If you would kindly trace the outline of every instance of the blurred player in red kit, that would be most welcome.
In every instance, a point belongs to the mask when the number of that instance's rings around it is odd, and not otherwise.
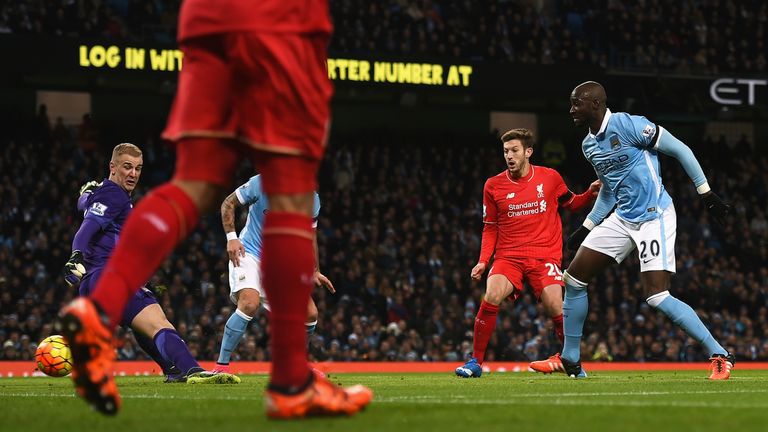
[[[343,389],[312,373],[307,361],[305,335],[306,307],[313,284],[314,267],[312,213],[317,172],[325,147],[330,119],[329,103],[333,90],[327,74],[327,46],[332,31],[327,0],[218,0],[214,5],[204,0],[185,0],[180,11],[178,41],[184,56],[176,97],[163,137],[177,145],[176,169],[172,180],[156,188],[133,210],[124,227],[121,238],[92,296],[77,299],[60,311],[60,323],[72,349],[75,366],[73,377],[78,393],[103,414],[116,414],[121,401],[111,372],[114,360],[113,331],[129,298],[145,283],[168,255],[194,228],[200,216],[216,208],[231,187],[231,177],[241,159],[250,158],[259,170],[271,209],[264,221],[262,269],[263,286],[273,305],[270,318],[272,371],[265,401],[266,414],[272,418],[293,418],[314,415],[351,415],[363,409],[372,399],[372,391],[361,385]]]
[[[458,377],[477,378],[482,375],[482,365],[489,340],[495,328],[499,306],[505,298],[517,299],[523,288],[523,279],[527,280],[548,316],[553,320],[555,334],[563,343],[563,277],[560,269],[562,254],[562,227],[558,207],[577,212],[594,200],[600,188],[600,181],[594,181],[586,192],[577,195],[570,191],[557,171],[546,167],[533,165],[528,161],[533,152],[533,136],[530,130],[520,128],[507,131],[501,138],[507,169],[485,182],[483,201],[483,231],[480,259],[471,272],[472,279],[480,280],[493,256],[494,260],[488,275],[485,295],[475,320],[472,358],[454,371]],[[563,369],[558,353],[546,360],[532,363],[532,367],[556,364],[545,373]]]

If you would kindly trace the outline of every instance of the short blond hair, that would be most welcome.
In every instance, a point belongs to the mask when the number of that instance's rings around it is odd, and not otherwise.
[[[120,143],[114,147],[111,160],[116,161],[119,156],[125,154],[135,157],[142,157],[142,152],[139,147],[131,143]]]
[[[533,135],[532,131],[525,128],[517,128],[509,130],[502,135],[501,140],[504,143],[515,139],[520,140],[524,148],[529,148],[533,147],[534,143]]]

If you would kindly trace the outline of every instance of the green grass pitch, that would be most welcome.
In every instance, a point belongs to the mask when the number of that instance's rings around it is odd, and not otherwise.
[[[198,431],[397,431],[437,431],[610,431],[623,432],[696,431],[709,432],[723,430],[738,432],[764,431],[768,422],[768,371],[741,371],[735,369],[730,381],[712,382],[705,380],[706,371],[662,372],[595,372],[586,380],[571,380],[562,375],[539,375],[531,373],[493,373],[478,379],[460,379],[450,374],[359,374],[331,375],[332,381],[346,385],[362,383],[375,389],[374,402],[366,411],[351,418],[314,419],[298,421],[267,421],[264,414],[262,397],[267,377],[258,375],[244,376],[242,384],[234,386],[163,384],[160,377],[120,377],[118,382],[123,398],[123,408],[115,418],[108,418],[94,412],[74,395],[70,380],[65,378],[0,378],[0,431],[31,431],[54,432],[98,430],[103,432]]]

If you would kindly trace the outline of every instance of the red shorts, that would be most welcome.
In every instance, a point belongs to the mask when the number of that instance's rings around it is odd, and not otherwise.
[[[301,164],[319,164],[325,149],[330,119],[329,104],[333,89],[327,74],[327,35],[274,34],[243,32],[205,36],[186,40],[180,45],[185,59],[179,77],[178,89],[163,138],[179,143],[179,152],[183,152],[188,138],[215,140],[232,149],[208,149],[208,156],[229,158],[219,152],[232,153],[238,157],[247,156],[256,161],[264,179],[266,193],[307,192],[311,190],[291,190],[307,186],[286,186],[289,180],[273,185],[269,173],[285,173],[284,167],[273,168],[264,165],[285,160],[281,155],[304,160]],[[230,167],[229,160],[218,162],[187,151],[197,170],[214,171],[213,165],[223,169]],[[294,173],[294,177],[307,177],[300,182],[315,184],[316,167],[311,173]],[[217,173],[198,174],[182,172],[177,168],[177,177],[190,175],[220,177]],[[223,174],[230,178],[233,170]]]
[[[514,287],[514,291],[511,296],[513,301],[517,299],[522,291],[524,278],[533,290],[537,299],[540,299],[542,291],[546,286],[553,285],[557,285],[564,286],[563,277],[562,273],[559,267],[559,260],[551,259],[527,258],[499,258],[494,260],[493,264],[489,272],[489,276],[496,274],[504,275]]]

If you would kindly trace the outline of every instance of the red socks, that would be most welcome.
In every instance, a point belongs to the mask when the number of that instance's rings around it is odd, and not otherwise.
[[[563,319],[563,315],[561,314],[551,318],[553,325],[553,329],[555,334],[561,343],[561,345],[564,345],[564,340]]]
[[[475,320],[473,343],[473,356],[479,364],[483,364],[486,348],[495,328],[499,306],[490,304],[483,300],[481,304]]]
[[[131,297],[151,276],[180,240],[184,239],[197,223],[199,215],[194,202],[178,187],[169,182],[155,189],[140,202],[128,218],[120,234],[120,240],[108,262],[91,297],[108,315],[112,326],[116,326],[120,321],[126,305]]]
[[[312,218],[301,214],[281,212],[268,212],[264,223],[262,263],[262,282],[271,306],[270,321],[271,336],[270,334],[272,366],[270,387],[290,392],[306,384],[310,372],[306,350],[306,328],[307,306],[313,286],[314,259]]]

